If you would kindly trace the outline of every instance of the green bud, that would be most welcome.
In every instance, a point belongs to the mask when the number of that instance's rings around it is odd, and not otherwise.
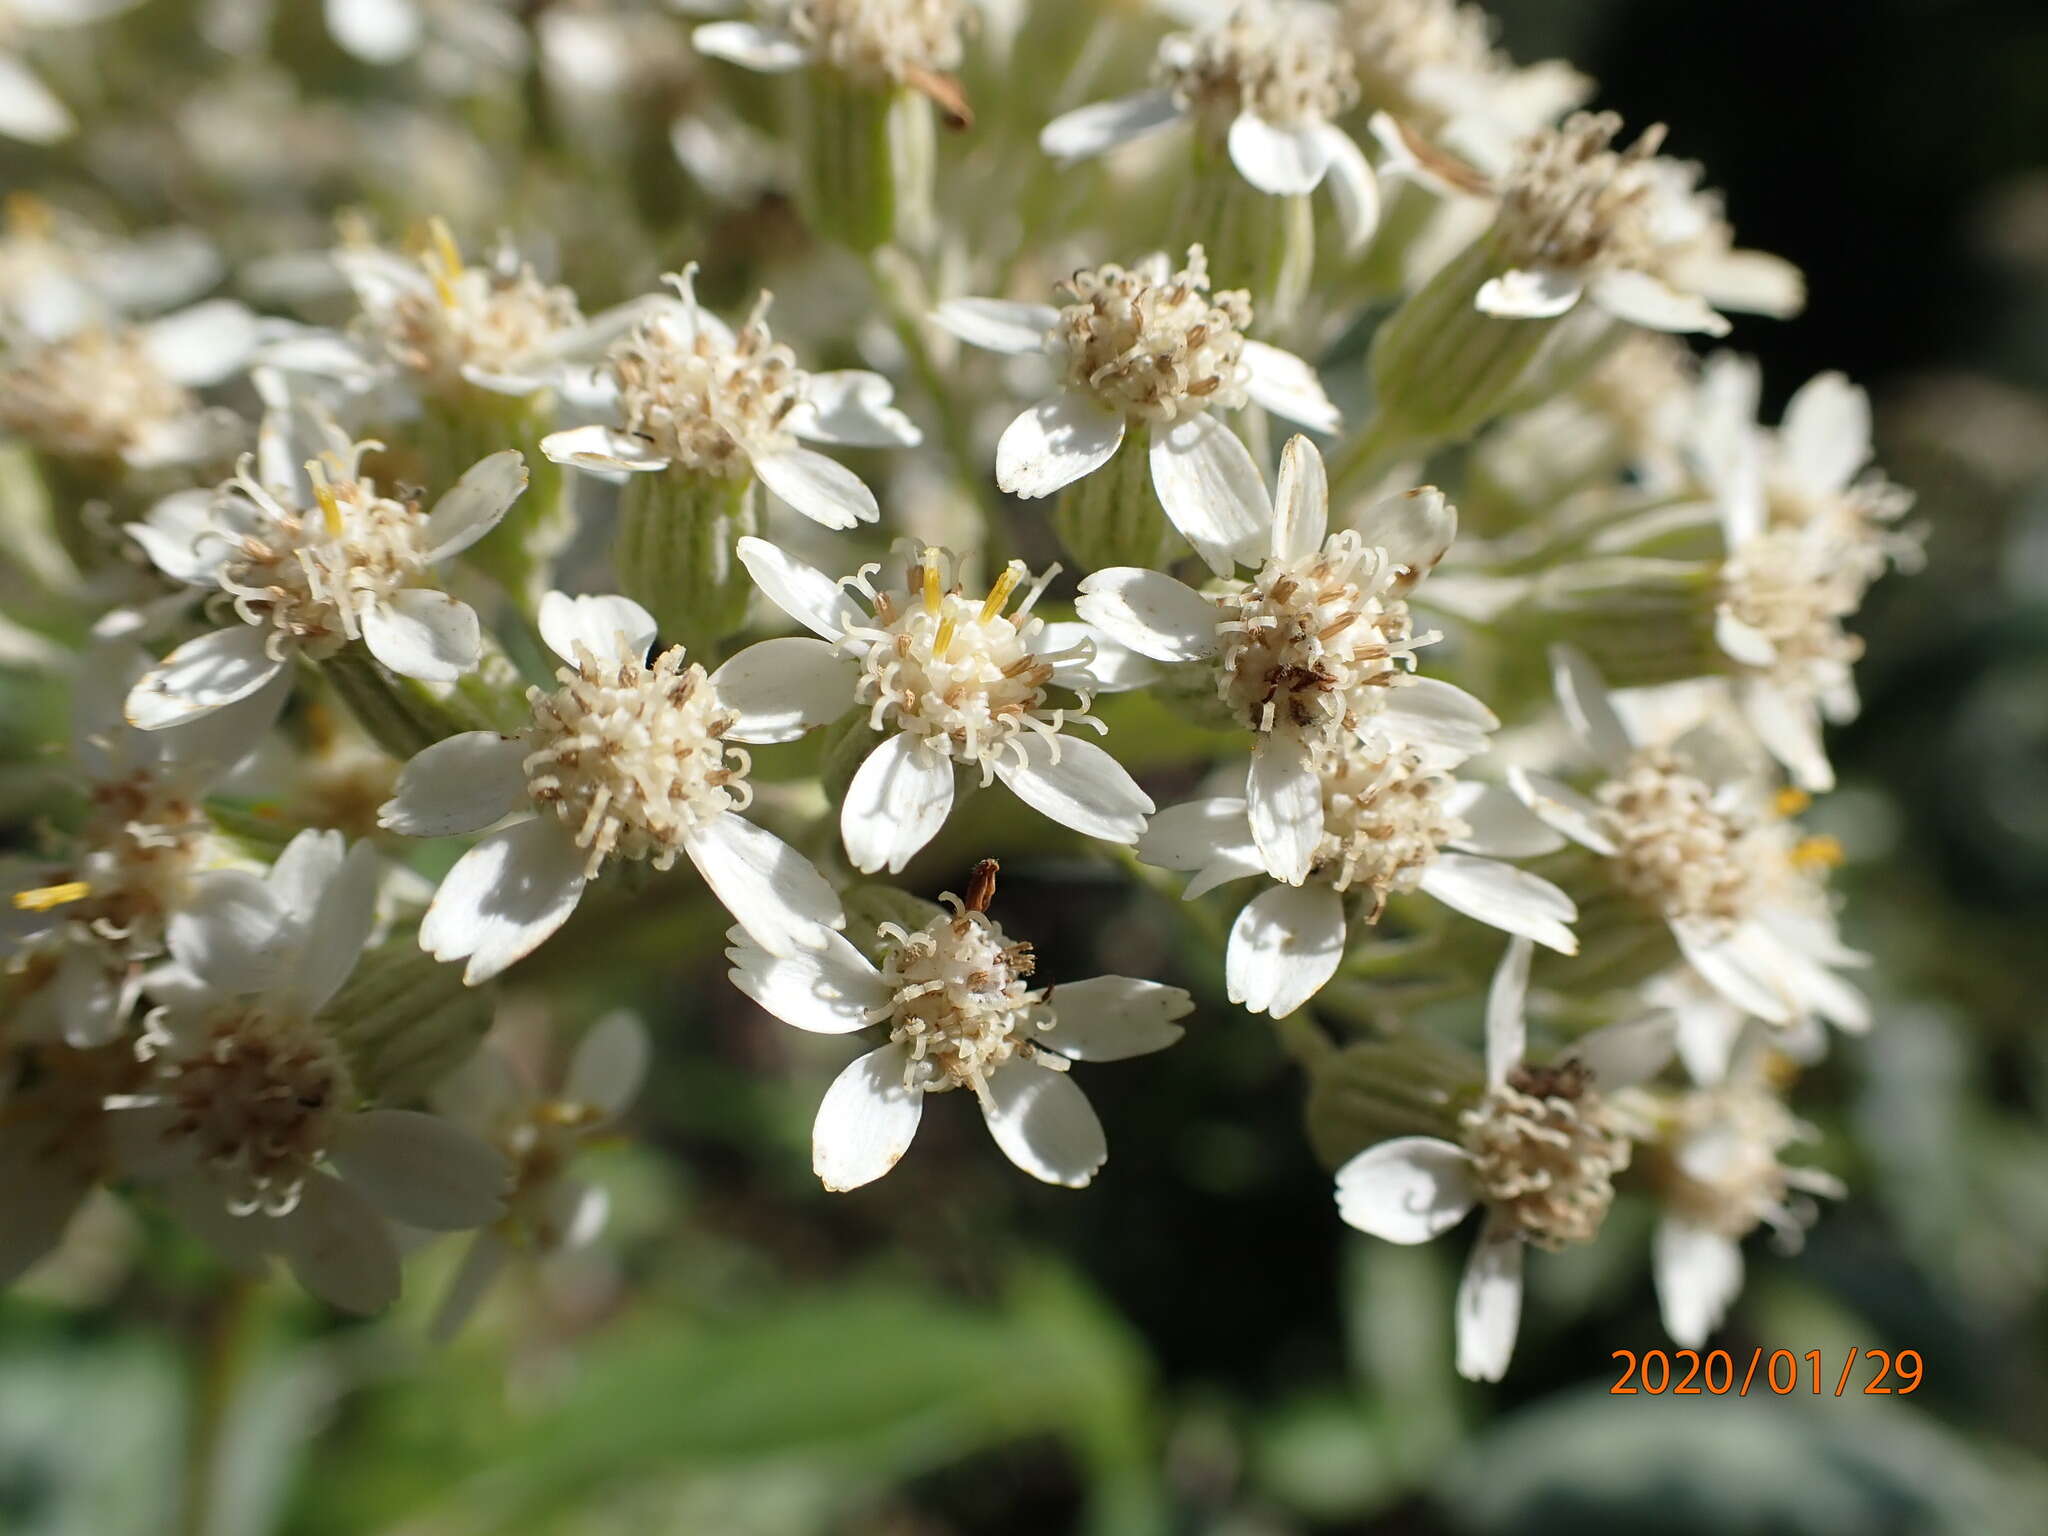
[[[1392,1137],[1418,1134],[1456,1140],[1458,1112],[1483,1090],[1483,1067],[1469,1052],[1418,1036],[1405,1036],[1386,1041],[1353,1043],[1333,1050],[1313,1063],[1304,1114],[1307,1132],[1319,1159],[1333,1169],[1367,1146]]]
[[[1167,558],[1169,526],[1152,483],[1149,456],[1150,427],[1142,422],[1132,422],[1119,449],[1105,465],[1062,490],[1054,511],[1054,525],[1062,544],[1084,571],[1121,566],[1160,566]]]
[[[798,202],[815,233],[863,255],[896,240],[901,232],[914,236],[930,219],[935,151],[930,101],[902,86],[879,87],[851,80],[834,69],[803,70],[791,79],[792,122],[799,173]]]
[[[399,676],[378,662],[358,640],[317,664],[316,670],[373,740],[391,755],[407,760],[426,747],[455,734],[481,730],[509,732],[526,723],[523,682],[508,658],[488,638],[478,666],[454,684],[434,684]]]
[[[682,643],[692,655],[711,657],[718,642],[744,627],[752,585],[734,549],[739,538],[755,531],[757,493],[752,479],[708,476],[675,467],[631,476],[622,488],[614,560],[621,591],[648,609],[664,642]]]
[[[1214,289],[1248,289],[1255,313],[1268,334],[1290,323],[1307,291],[1315,260],[1316,236],[1312,209],[1308,195],[1275,196],[1250,185],[1231,163],[1221,145],[1212,145],[1197,133],[1194,171],[1177,227],[1187,232],[1187,242],[1204,246]]]
[[[1531,580],[1525,598],[1506,612],[1500,631],[1539,653],[1554,643],[1568,643],[1585,652],[1613,688],[1643,687],[1725,673],[1731,664],[1717,641],[1715,626],[1722,596],[1719,562],[1619,555],[1583,560],[1557,567]]]
[[[464,560],[496,581],[529,610],[553,584],[553,562],[575,532],[573,487],[563,468],[539,452],[539,442],[553,427],[552,401],[546,391],[515,397],[465,385],[455,392],[428,398],[420,421],[393,441],[407,441],[424,459],[424,484],[449,486],[480,459],[511,446],[522,452],[529,474],[529,485],[494,529],[462,554]]]
[[[493,1020],[495,989],[464,987],[461,966],[439,963],[419,949],[414,933],[389,939],[366,953],[349,981],[328,1006],[323,1020],[347,1056],[352,1077],[368,1098],[392,1104],[415,1100],[470,1056]]]

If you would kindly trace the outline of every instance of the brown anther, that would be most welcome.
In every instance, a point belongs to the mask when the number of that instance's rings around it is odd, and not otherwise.
[[[967,911],[985,913],[993,900],[1000,866],[996,860],[984,859],[976,864],[970,876],[964,906]]]

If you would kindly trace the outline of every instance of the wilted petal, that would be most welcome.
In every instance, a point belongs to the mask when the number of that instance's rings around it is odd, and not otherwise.
[[[1549,269],[1526,270],[1512,269],[1482,284],[1474,304],[1483,313],[1503,318],[1546,319],[1562,315],[1578,303],[1584,292],[1583,284],[1573,274]]]

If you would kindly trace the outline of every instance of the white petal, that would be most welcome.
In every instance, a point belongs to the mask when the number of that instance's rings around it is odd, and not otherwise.
[[[1274,195],[1305,195],[1320,184],[1330,163],[1332,148],[1321,123],[1305,123],[1289,128],[1269,123],[1249,110],[1238,114],[1228,132],[1228,152],[1234,166],[1256,189]]]
[[[646,441],[604,425],[590,424],[548,434],[538,443],[541,453],[552,462],[603,471],[642,473],[665,469],[669,461]]]
[[[1242,441],[1221,420],[1205,413],[1184,418],[1151,438],[1150,465],[1154,489],[1169,520],[1217,575],[1228,576],[1240,559],[1257,563],[1270,547],[1272,510],[1260,472]]]
[[[579,664],[579,646],[599,661],[622,658],[643,659],[657,637],[657,624],[641,605],[625,597],[612,595],[571,597],[553,590],[542,597],[536,616],[543,640],[555,654],[572,665]]]
[[[869,874],[884,868],[896,874],[938,833],[951,811],[955,795],[954,766],[949,757],[918,745],[920,739],[901,731],[887,738],[862,761],[847,789],[841,808],[840,825],[847,854],[855,867]]]
[[[1612,769],[1624,766],[1633,749],[1631,739],[1615,711],[1607,688],[1590,661],[1576,649],[1556,645],[1549,650],[1554,688],[1569,725],[1602,766]]]
[[[1072,690],[1105,693],[1127,692],[1147,687],[1161,681],[1161,665],[1096,626],[1081,622],[1053,620],[1045,623],[1034,648],[1037,654],[1053,666],[1052,684]]]
[[[373,926],[381,867],[375,847],[367,841],[354,845],[336,875],[326,884],[298,950],[297,960],[281,989],[283,1000],[302,1017],[314,1017],[353,972]]]
[[[382,1310],[397,1298],[401,1280],[399,1254],[388,1225],[374,1206],[333,1176],[317,1175],[307,1181],[299,1206],[287,1217],[274,1219],[290,1266],[302,1286],[316,1297],[342,1310],[366,1316]],[[269,1218],[246,1217],[244,1224]]]
[[[1327,396],[1313,367],[1296,355],[1258,341],[1245,340],[1240,357],[1247,370],[1245,390],[1253,402],[1272,413],[1328,436],[1340,431],[1341,414]]]
[[[435,837],[480,830],[527,803],[523,761],[529,749],[523,738],[501,736],[493,732],[466,732],[438,741],[415,755],[400,772],[393,797],[379,808],[378,826],[412,837]]]
[[[1457,1370],[1468,1380],[1499,1381],[1506,1372],[1518,1333],[1522,1294],[1523,1244],[1504,1223],[1488,1222],[1467,1263],[1456,1298]]]
[[[264,882],[279,908],[302,933],[312,921],[330,883],[339,876],[349,854],[347,839],[339,830],[306,828],[295,835],[272,863]]]
[[[1515,793],[1503,786],[1460,781],[1445,798],[1446,810],[1468,824],[1469,833],[1449,844],[1455,849],[1488,857],[1508,859],[1541,856],[1566,847],[1566,838],[1534,814]]]
[[[1783,320],[1795,316],[1806,306],[1805,276],[1795,264],[1769,252],[1741,249],[1718,252],[1708,260],[1684,262],[1684,286],[1697,293],[1718,310],[1762,315]]]
[[[490,979],[532,951],[566,921],[583,893],[585,857],[567,829],[551,815],[523,820],[487,836],[460,859],[444,877],[419,929],[420,946],[440,961],[468,960],[463,979],[471,987]]]
[[[1250,828],[1266,867],[1275,879],[1299,886],[1307,877],[1324,830],[1324,806],[1321,785],[1306,743],[1298,736],[1283,732],[1264,737],[1255,750],[1247,777],[1247,805]]]
[[[1179,121],[1184,114],[1169,90],[1155,89],[1116,99],[1091,104],[1056,117],[1041,130],[1038,141],[1040,149],[1049,156],[1068,161],[1089,157],[1111,148],[1150,135]]]
[[[1421,889],[1450,908],[1512,934],[1522,935],[1561,953],[1576,954],[1578,944],[1568,925],[1576,918],[1575,904],[1555,885],[1533,874],[1493,860],[1447,851],[1439,853],[1420,879]]]
[[[22,61],[8,53],[0,51],[0,135],[31,144],[55,144],[68,136],[76,129],[76,121],[64,104]]]
[[[210,513],[216,497],[212,489],[194,489],[172,493],[154,504],[141,522],[125,524],[125,531],[140,544],[157,568],[181,583],[213,587],[229,547],[214,531]]]
[[[246,361],[256,344],[258,323],[254,313],[237,301],[216,298],[151,322],[143,331],[143,348],[153,363],[173,382],[197,387],[219,383]]]
[[[1786,1024],[1792,1021],[1795,1012],[1783,988],[1755,975],[1741,952],[1724,938],[1703,936],[1682,925],[1674,925],[1673,933],[1685,958],[1707,983],[1737,1007],[1769,1023]]]
[[[1675,1049],[1676,1019],[1668,1013],[1658,1013],[1595,1030],[1575,1042],[1564,1055],[1582,1063],[1592,1071],[1595,1082],[1603,1091],[1639,1085],[1656,1076],[1671,1060]]]
[[[1810,699],[1800,697],[1768,680],[1745,680],[1736,691],[1743,714],[1765,749],[1787,770],[1798,787],[1811,793],[1823,793],[1833,788],[1835,777],[1826,752],[1818,710]]]
[[[698,52],[764,73],[784,73],[798,69],[810,62],[811,55],[804,45],[787,33],[740,21],[723,21],[696,27],[691,34],[691,42]]]
[[[347,1116],[332,1140],[328,1153],[344,1179],[388,1217],[428,1231],[473,1230],[501,1216],[512,1171],[501,1153],[481,1139],[434,1115],[399,1109],[373,1109]]]
[[[1742,1287],[1744,1266],[1739,1244],[1721,1233],[1669,1215],[1660,1220],[1653,1236],[1653,1268],[1664,1327],[1676,1343],[1685,1348],[1699,1348],[1723,1320]]]
[[[1050,333],[1058,323],[1058,311],[1050,305],[986,298],[964,298],[945,301],[932,314],[933,321],[952,335],[976,347],[1011,355],[1028,355],[1043,351]]]
[[[891,1044],[855,1059],[832,1083],[821,1101],[813,1129],[813,1170],[828,1191],[846,1191],[871,1183],[892,1169],[908,1149],[919,1125],[925,1094],[903,1086],[906,1058],[903,1047]]]
[[[906,414],[893,405],[893,387],[883,375],[863,370],[839,370],[808,374],[801,407],[788,421],[789,428],[808,440],[846,446],[880,448],[917,446],[923,435]]]
[[[1054,742],[1034,732],[1017,738],[1022,754],[1005,753],[997,765],[997,775],[1019,798],[1045,816],[1086,835],[1118,843],[1134,845],[1155,805],[1111,754],[1088,740],[1062,735]]]
[[[848,1034],[874,1023],[874,1011],[887,1005],[892,993],[873,964],[841,935],[826,929],[821,946],[777,957],[743,942],[726,951],[734,966],[728,975],[735,986],[767,1012],[794,1027],[821,1034]]]
[[[1610,857],[1617,851],[1605,828],[1603,811],[1594,801],[1556,779],[1513,765],[1508,770],[1509,785],[1531,811],[1546,823],[1584,847]]]
[[[709,679],[720,703],[738,713],[738,721],[727,733],[728,739],[754,744],[793,741],[808,731],[837,719],[852,707],[859,664],[824,641],[806,637],[782,637],[751,645],[721,665]]]
[[[984,1106],[986,1122],[997,1145],[1016,1167],[1047,1183],[1070,1188],[1086,1187],[1106,1161],[1107,1149],[1102,1125],[1087,1097],[1067,1073],[1049,1070],[1026,1061],[1014,1062],[996,1071],[988,1080],[989,1100]]]
[[[1336,1174],[1336,1198],[1341,1218],[1355,1229],[1398,1244],[1418,1244],[1429,1240],[1463,1220],[1478,1198],[1469,1154],[1453,1143],[1426,1136],[1406,1136],[1378,1143],[1351,1158]]]
[[[415,0],[323,0],[328,31],[338,45],[358,59],[375,65],[392,65],[408,57],[420,47],[424,32],[424,19]]]
[[[167,920],[166,943],[177,963],[212,988],[227,994],[251,994],[268,986],[291,951],[296,933],[270,887],[253,875],[241,870],[215,870],[198,875],[186,900]]]
[[[809,449],[795,447],[752,455],[751,464],[761,483],[786,504],[825,527],[842,530],[879,519],[879,507],[873,492],[858,476],[834,460]]]
[[[624,1009],[605,1014],[580,1040],[571,1059],[562,1094],[570,1102],[595,1108],[610,1118],[620,1115],[637,1095],[646,1075],[652,1048],[648,1033],[638,1016]]]
[[[1159,867],[1180,870],[1201,870],[1221,853],[1239,853],[1248,865],[1246,873],[1263,871],[1263,865],[1251,835],[1246,801],[1235,798],[1213,798],[1188,802],[1162,810],[1151,819],[1136,848],[1142,861]]]
[[[787,614],[829,641],[838,641],[850,625],[862,622],[862,613],[840,583],[765,540],[750,536],[739,539],[735,550],[759,589]]]
[[[1499,727],[1498,717],[1480,700],[1452,684],[1434,677],[1412,676],[1400,686],[1389,689],[1380,721],[1386,731],[1407,745],[1433,749],[1461,760],[1487,751],[1490,734]],[[1374,725],[1368,716],[1367,730]]]
[[[61,1021],[64,1044],[82,1050],[107,1045],[125,1026],[140,989],[139,983],[129,984],[121,972],[108,970],[106,961],[96,949],[73,944],[67,947],[50,990]]]
[[[1321,456],[1305,437],[1290,438],[1283,451],[1273,499],[1274,517],[1272,548],[1275,557],[1284,560],[1302,559],[1320,550],[1327,536],[1329,490],[1326,470]]]
[[[529,484],[529,473],[522,455],[513,448],[489,455],[470,467],[436,503],[429,514],[426,531],[424,559],[433,563],[467,548],[494,528]]]
[[[1773,667],[1778,658],[1776,645],[1764,632],[1740,618],[1729,604],[1723,603],[1716,611],[1714,625],[1716,643],[1725,655],[1744,666],[1766,668]]]
[[[1475,299],[1476,308],[1483,313],[1498,317],[1532,319],[1551,318],[1564,314],[1578,303],[1584,292],[1584,285],[1573,274],[1549,269],[1512,269],[1482,284]]]
[[[360,616],[364,644],[378,661],[399,675],[432,682],[454,682],[476,666],[481,653],[481,627],[476,613],[468,605],[440,590],[410,587],[368,606]]]
[[[1431,572],[1454,541],[1457,530],[1457,510],[1435,486],[1424,486],[1386,497],[1353,518],[1352,526],[1366,542],[1384,549],[1392,563],[1406,569],[1417,580]]]
[[[1078,393],[1063,393],[1029,408],[1012,422],[998,442],[996,468],[1001,489],[1026,499],[1046,497],[1092,472],[1113,456],[1125,436],[1125,420]]]
[[[127,723],[141,730],[155,730],[183,723],[253,695],[280,674],[285,664],[265,654],[266,630],[238,624],[235,628],[213,632],[179,646],[135,684],[125,703]]]
[[[1177,1021],[1193,1011],[1193,1000],[1185,990],[1153,981],[1119,976],[1103,976],[1057,986],[1048,1000],[1058,1020],[1050,1032],[1037,1038],[1040,1048],[1079,1060],[1100,1062],[1122,1060],[1167,1048],[1183,1037],[1184,1029]]]
[[[1354,255],[1364,247],[1378,227],[1381,209],[1380,189],[1372,165],[1358,144],[1338,127],[1325,123],[1321,130],[1328,156],[1326,183],[1330,190],[1346,252]]]
[[[1806,489],[1823,494],[1844,490],[1871,456],[1871,415],[1868,395],[1837,371],[1816,375],[1798,390],[1788,403],[1779,435],[1783,465]]]
[[[1163,572],[1137,567],[1119,567],[1094,572],[1081,581],[1076,606],[1077,614],[1132,650],[1156,660],[1173,662],[1203,659],[1216,655],[1220,646],[1217,630],[1219,610],[1211,600]]]
[[[1277,1019],[1291,1014],[1326,984],[1342,960],[1346,930],[1342,897],[1321,883],[1304,887],[1274,886],[1254,898],[1238,914],[1229,937],[1226,960],[1228,998],[1255,1013],[1267,1013]]]
[[[773,834],[730,812],[715,816],[686,837],[685,850],[711,890],[756,943],[773,954],[784,954],[823,943],[819,930],[843,928],[845,916],[835,890],[806,858]]]
[[[1649,273],[1616,269],[1596,276],[1590,285],[1592,298],[1607,312],[1627,322],[1660,332],[1697,333],[1718,336],[1728,334],[1730,323],[1696,294],[1679,293]]]
[[[1511,939],[1490,981],[1485,1014],[1485,1052],[1488,1084],[1498,1088],[1522,1062],[1526,1051],[1526,998],[1533,950],[1530,941],[1519,936]]]

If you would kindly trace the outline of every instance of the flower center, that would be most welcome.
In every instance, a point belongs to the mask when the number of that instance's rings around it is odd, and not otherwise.
[[[491,373],[509,373],[547,340],[583,321],[576,297],[569,288],[543,284],[530,265],[504,269],[466,266],[445,224],[436,219],[430,227],[431,244],[419,260],[433,287],[430,294],[405,291],[388,310],[364,318],[395,362],[442,390],[460,387],[465,366]]]
[[[1745,543],[1727,562],[1722,577],[1725,596],[1733,615],[1769,638],[1777,652],[1777,670],[1797,679],[1814,661],[1847,667],[1862,655],[1862,641],[1844,630],[1843,622],[1858,610],[1867,581],[1868,558],[1824,528],[1781,528],[1766,531]]]
[[[595,878],[608,856],[650,861],[658,870],[672,867],[689,832],[728,810],[743,810],[751,803],[750,756],[721,740],[738,717],[720,707],[701,665],[685,662],[683,648],[673,646],[647,666],[632,658],[601,662],[580,647],[578,664],[557,671],[561,687],[551,694],[529,690],[535,714],[524,765],[529,795],[544,809],[551,808],[587,853],[586,878]]]
[[[175,1112],[167,1137],[189,1142],[212,1177],[225,1188],[232,1213],[283,1216],[294,1209],[355,1095],[347,1066],[335,1041],[312,1023],[254,1012],[230,1012],[211,1021],[201,1048],[182,1058],[162,1057],[157,1061],[158,1098]]]
[[[790,31],[809,46],[820,61],[856,79],[874,85],[898,84],[913,76],[952,72],[960,66],[963,56],[962,31],[971,13],[965,0],[791,0],[787,24]]]
[[[0,371],[0,430],[19,436],[53,457],[81,460],[114,460],[144,441],[153,430],[196,412],[198,403],[186,389],[165,376],[148,354],[139,331],[89,329],[60,340],[25,349],[18,359]]]
[[[1677,1214],[1738,1241],[1765,1220],[1779,1226],[1788,1222],[1787,1204],[1792,1186],[1778,1153],[1801,1137],[1802,1126],[1777,1096],[1760,1082],[1733,1077],[1716,1089],[1689,1092],[1677,1104],[1677,1123],[1660,1147],[1654,1168],[1662,1194]]]
[[[1240,409],[1247,399],[1241,351],[1252,316],[1248,295],[1240,289],[1211,294],[1203,248],[1193,246],[1183,270],[1162,281],[1114,264],[1078,271],[1063,285],[1074,299],[1061,309],[1053,334],[1053,350],[1064,355],[1067,384],[1132,417],[1162,424],[1212,405]]]
[[[1575,1060],[1552,1066],[1518,1068],[1459,1119],[1464,1147],[1474,1160],[1476,1178],[1490,1208],[1513,1223],[1522,1239],[1549,1250],[1592,1239],[1600,1228],[1614,1195],[1613,1176],[1628,1166],[1632,1144],[1591,1084],[1591,1073]]]
[[[852,583],[871,600],[876,625],[849,628],[846,639],[865,648],[855,699],[870,709],[870,725],[881,731],[892,725],[916,739],[919,746],[959,762],[979,764],[987,783],[1004,752],[1021,753],[1020,737],[1028,730],[1052,740],[1066,723],[1089,721],[1090,693],[1078,690],[1078,709],[1046,708],[1047,688],[1058,662],[1075,654],[1071,649],[1043,654],[1034,648],[1045,626],[1030,610],[1058,566],[1026,585],[1024,600],[1012,614],[1002,610],[1029,574],[1020,562],[1012,563],[983,599],[969,598],[944,572],[945,552],[928,548],[909,574],[908,591],[874,587],[868,577],[880,567],[866,566]]]
[[[1154,71],[1159,83],[1172,91],[1177,102],[1224,132],[1239,112],[1249,112],[1278,128],[1331,121],[1359,99],[1353,57],[1338,39],[1332,15],[1323,7],[1262,0],[1249,0],[1218,23],[1199,32],[1174,35],[1162,44]]]
[[[1419,755],[1410,750],[1382,756],[1367,752],[1354,741],[1337,741],[1319,763],[1325,809],[1323,838],[1316,851],[1313,869],[1341,892],[1357,888],[1371,896],[1370,922],[1378,918],[1390,893],[1412,890],[1445,843],[1470,835],[1470,826],[1447,809],[1446,798],[1455,781],[1447,774],[1426,770]]]
[[[645,441],[674,464],[700,474],[738,478],[750,474],[749,453],[788,445],[787,418],[802,400],[806,378],[789,347],[775,343],[764,319],[770,297],[764,293],[753,315],[729,345],[710,325],[699,323],[688,271],[671,279],[685,298],[686,314],[659,313],[641,322],[612,353],[610,364],[618,386],[624,431]]]
[[[91,892],[74,914],[97,938],[119,946],[126,955],[140,958],[161,952],[164,919],[182,903],[211,825],[197,804],[144,770],[116,782],[94,786],[85,838],[88,849],[81,870]]]
[[[1601,786],[1596,797],[1606,813],[1607,829],[1618,849],[1617,872],[1625,891],[1657,908],[1669,921],[1705,922],[1724,929],[1751,914],[1756,886],[1756,825],[1719,804],[1711,786],[1683,770],[1668,753],[1654,750],[1637,753],[1619,777]]]
[[[1343,22],[1354,65],[1368,101],[1428,132],[1446,124],[1446,84],[1458,80],[1484,81],[1500,72],[1503,64],[1493,45],[1492,22],[1480,8],[1447,0],[1345,0]]]
[[[360,456],[381,444],[360,442],[307,462],[314,504],[311,508],[287,507],[252,477],[247,460],[227,488],[214,525],[244,531],[224,533],[232,549],[218,576],[243,621],[272,628],[266,650],[280,660],[291,648],[321,659],[360,635],[363,612],[407,586],[426,564],[421,544],[427,518],[415,502],[379,495],[374,481],[359,474]],[[265,516],[253,517],[237,492]]]
[[[1416,647],[1435,639],[1433,634],[1416,636],[1406,602],[1394,594],[1402,571],[1354,531],[1344,530],[1331,537],[1321,551],[1292,560],[1269,559],[1255,580],[1220,599],[1219,632],[1222,642],[1219,695],[1232,714],[1260,733],[1293,732],[1328,746],[1382,708],[1389,690],[1406,682]]]
[[[1603,267],[1654,270],[1659,244],[1652,224],[1665,196],[1655,155],[1665,135],[1661,124],[1646,130],[1625,150],[1612,147],[1623,125],[1616,114],[1575,113],[1559,128],[1539,130],[1526,143],[1503,188],[1497,222],[1503,255],[1512,266],[1580,272]]]

